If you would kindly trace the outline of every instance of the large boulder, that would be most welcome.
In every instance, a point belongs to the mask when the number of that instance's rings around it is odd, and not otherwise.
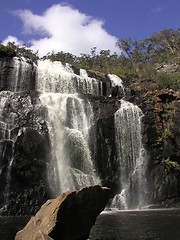
[[[46,240],[50,239],[73,240],[86,240],[88,237],[92,226],[95,222],[96,218],[105,207],[108,201],[109,197],[109,189],[98,185],[90,187],[82,188],[81,190],[72,192],[67,192],[60,195],[55,199],[47,201],[41,208],[34,217],[32,217],[23,230],[19,231],[16,235],[15,240]]]

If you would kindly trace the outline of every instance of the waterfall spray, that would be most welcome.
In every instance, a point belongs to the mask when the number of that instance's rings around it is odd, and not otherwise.
[[[45,93],[40,96],[42,104],[46,106],[48,111],[47,119],[52,148],[51,171],[49,171],[49,181],[55,183],[52,185],[57,186],[53,190],[54,194],[58,192],[63,192],[69,190],[74,190],[86,186],[96,184],[100,182],[95,173],[94,165],[91,158],[91,154],[89,148],[89,132],[93,119],[93,114],[92,109],[89,102],[79,98],[78,95],[72,94],[50,93]]]

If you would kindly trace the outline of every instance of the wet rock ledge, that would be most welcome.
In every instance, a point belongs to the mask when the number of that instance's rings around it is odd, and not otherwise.
[[[34,217],[32,217],[23,230],[19,231],[15,236],[15,240],[48,240],[52,239],[65,240],[86,240],[89,236],[91,227],[95,224],[96,218],[104,209],[108,201],[109,197],[109,188],[103,187],[98,185],[94,186],[83,188],[78,191],[71,192],[67,192],[60,195],[56,198],[48,201],[44,204]]]

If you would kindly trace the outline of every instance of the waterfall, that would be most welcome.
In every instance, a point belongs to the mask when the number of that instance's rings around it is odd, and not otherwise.
[[[0,164],[0,175],[4,170],[6,173],[6,177],[2,180],[5,182],[2,196],[3,198],[3,207],[4,209],[8,205],[10,192],[11,178],[11,168],[14,158],[14,146],[16,138],[16,134],[14,134],[14,123],[16,115],[17,114],[15,114],[11,112],[10,113],[6,110],[9,108],[10,100],[12,93],[8,91],[4,91],[0,92],[0,107],[1,105],[0,112],[0,152],[2,152]],[[7,161],[6,166],[6,168],[4,168],[3,163],[4,158]]]
[[[101,96],[102,94],[102,85],[101,81],[97,80],[98,79],[88,77],[87,72],[84,70],[80,69],[80,71],[79,75],[74,73],[74,72],[72,68],[69,64],[63,64],[60,62],[52,62],[49,60],[46,60],[42,61],[38,61],[38,81],[37,88],[39,91],[46,92],[56,92],[63,93],[68,94],[66,93],[73,94],[71,93],[89,94],[97,96]]]
[[[117,88],[117,93],[119,92],[120,97],[124,97],[125,95],[125,91],[122,79],[120,78],[116,75],[112,74],[108,74],[107,76],[109,79],[113,88]]]
[[[94,123],[94,116],[91,104],[84,95],[90,94],[94,96],[102,96],[102,81],[89,77],[86,71],[82,69],[75,71],[73,67],[69,64],[63,64],[60,62],[52,62],[48,60],[43,61],[41,60],[36,64],[27,59],[15,57],[9,61],[1,60],[1,66],[3,70],[0,74],[0,85],[1,89],[0,96],[0,186],[1,192],[0,207],[3,213],[5,208],[10,206],[12,200],[9,198],[15,195],[12,191],[13,186],[11,177],[16,174],[12,171],[18,167],[16,158],[19,154],[15,152],[22,144],[22,154],[25,159],[27,154],[30,155],[30,152],[23,152],[26,142],[21,142],[26,136],[25,129],[35,129],[35,131],[40,138],[40,146],[47,144],[47,156],[44,150],[44,156],[49,158],[48,162],[40,162],[40,155],[36,160],[36,155],[32,156],[33,160],[37,163],[37,168],[44,165],[47,170],[47,176],[52,196],[54,197],[58,194],[68,190],[72,191],[83,187],[100,183],[94,164],[95,159],[92,158],[95,139],[93,127]],[[27,205],[32,191],[27,189]],[[41,190],[46,191],[44,185],[45,181],[43,178]],[[19,191],[19,198],[21,195],[21,185]],[[51,150],[49,154],[49,138]],[[31,147],[36,150],[36,144]],[[27,164],[30,156],[27,156]],[[37,188],[33,191],[38,192]],[[49,187],[47,191],[49,195]],[[26,169],[21,170],[26,172]]]
[[[17,186],[18,202],[20,206],[22,194],[25,205],[30,203],[33,207],[34,202],[28,202],[32,196],[37,195],[37,202],[41,200],[41,190],[44,198],[49,194],[49,188],[45,185],[49,185],[52,197],[63,192],[75,190],[86,186],[100,183],[96,166],[104,184],[108,186],[109,182],[115,188],[120,185],[119,193],[113,200],[112,206],[123,209],[136,208],[143,204],[143,199],[145,187],[144,175],[145,171],[145,159],[141,136],[141,119],[143,115],[140,109],[131,103],[121,100],[119,110],[115,112],[113,126],[113,115],[118,106],[118,100],[124,96],[125,92],[122,80],[116,75],[108,74],[106,78],[101,80],[89,77],[86,70],[73,68],[71,65],[47,60],[39,60],[37,65],[26,59],[17,57],[7,62],[0,62],[4,72],[0,74],[0,86],[2,90],[0,95],[0,186],[2,198],[0,208],[10,207],[11,203],[16,205],[17,195],[13,188]],[[33,182],[28,190],[17,181],[13,182],[12,176],[18,179],[24,176],[29,184]],[[31,176],[36,176],[40,168],[42,172],[39,183],[31,181]],[[103,152],[107,146],[108,156],[104,158]],[[95,125],[100,128],[96,137]],[[34,137],[34,143],[30,146],[30,142]],[[102,148],[98,149],[97,142]],[[112,146],[115,137],[115,146]],[[101,165],[96,161],[104,162]],[[110,111],[106,110],[110,105]],[[117,158],[119,162],[119,169],[118,167]],[[33,170],[29,169],[29,165]]]
[[[14,57],[9,66],[8,67],[10,70],[6,73],[8,78],[6,83],[5,84],[5,88],[9,87],[7,89],[13,92],[20,92],[24,91],[33,90],[34,89],[35,81],[36,74],[37,68],[36,64],[22,57],[23,58]]]
[[[71,191],[85,186],[95,184],[99,182],[98,178],[97,178],[91,157],[88,140],[89,136],[89,132],[93,121],[93,114],[91,106],[89,102],[79,98],[76,94],[47,93],[43,93],[40,97],[42,104],[46,106],[48,110],[48,114],[47,119],[50,137],[51,138],[52,150],[51,171],[49,171],[49,181],[54,182],[53,193],[62,192],[69,190]]]
[[[113,87],[118,86],[122,88],[122,89],[124,93],[124,88],[122,79],[120,78],[116,75],[112,74],[109,74],[107,75],[110,80]]]
[[[80,71],[80,75],[76,75],[69,64],[64,65],[60,62],[40,61],[38,64],[38,80],[37,89],[41,91],[40,99],[42,104],[47,107],[47,120],[51,143],[52,151],[52,159],[49,165],[50,167],[48,175],[49,180],[55,187],[53,186],[52,195],[69,190],[74,190],[85,186],[99,183],[99,180],[95,173],[94,164],[91,157],[89,133],[93,124],[93,111],[89,101],[86,99],[81,99],[77,93],[100,95],[102,91],[100,87],[101,86],[98,80],[89,78],[86,71],[81,69]]]
[[[143,115],[139,107],[133,104],[123,100],[121,100],[120,108],[115,114],[116,143],[117,151],[118,158],[120,166],[120,176],[121,192],[115,196],[112,202],[112,206],[117,208],[124,209],[136,209],[140,207],[144,204],[144,196],[146,187],[145,170],[145,151],[142,144],[141,129],[141,119]]]

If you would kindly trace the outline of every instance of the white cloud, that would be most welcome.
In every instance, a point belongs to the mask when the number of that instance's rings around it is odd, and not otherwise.
[[[8,42],[13,42],[17,45],[21,45],[19,46],[23,45],[23,42],[18,40],[16,37],[9,35],[2,43],[3,45],[7,45]]]
[[[41,56],[47,54],[47,52],[56,51],[54,52],[61,51],[69,52],[73,54],[78,55],[81,53],[89,53],[92,47],[97,47],[97,51],[104,49],[109,49],[113,52],[119,50],[114,46],[118,39],[114,36],[110,35],[103,27],[104,23],[103,20],[95,19],[82,13],[68,5],[57,4],[47,9],[42,15],[38,15],[33,13],[29,10],[19,10],[14,13],[22,20],[23,24],[23,34],[30,34],[34,38],[29,41],[32,49],[36,51],[39,50],[39,53]]]

